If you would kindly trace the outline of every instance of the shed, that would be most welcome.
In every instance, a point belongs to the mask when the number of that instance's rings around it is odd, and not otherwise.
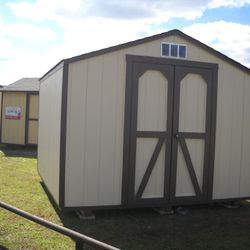
[[[208,203],[218,201],[231,201],[237,199],[245,199],[250,197],[250,132],[250,69],[178,30],[172,30],[167,32],[63,60],[46,73],[40,80],[40,107],[38,161],[38,169],[45,185],[61,210],[145,207],[169,207],[177,205]]]
[[[23,78],[11,84],[0,89],[2,95],[1,102],[1,118],[2,116],[0,127],[0,142],[4,144],[21,145],[37,145],[38,129],[38,115],[39,93],[39,78]]]

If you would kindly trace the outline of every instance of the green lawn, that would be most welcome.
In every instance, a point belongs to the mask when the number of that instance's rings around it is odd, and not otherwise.
[[[11,204],[26,211],[75,230],[120,248],[125,249],[139,249],[137,250],[152,249],[192,250],[199,249],[250,249],[250,203],[244,201],[239,209],[228,209],[218,206],[211,207],[207,206],[195,206],[189,208],[189,213],[185,216],[176,214],[165,216],[161,216],[149,209],[101,211],[96,213],[96,220],[84,221],[78,219],[74,213],[64,214],[57,213],[48,198],[41,184],[41,180],[37,173],[35,157],[30,157],[30,151],[20,151],[20,147],[10,151],[2,147],[3,152],[0,152],[0,200]],[[0,208],[0,249],[74,249],[73,241],[66,237],[17,216]]]

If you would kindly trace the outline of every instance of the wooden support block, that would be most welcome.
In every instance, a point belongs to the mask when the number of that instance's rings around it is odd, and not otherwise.
[[[238,209],[240,206],[240,202],[238,201],[228,201],[226,202],[222,202],[221,205],[226,208],[229,209]]]
[[[96,218],[95,215],[92,210],[77,210],[75,211],[77,215],[80,219],[87,220],[94,219]]]
[[[182,215],[186,215],[190,212],[189,211],[186,207],[182,207],[181,206],[177,207],[175,211],[179,214]]]

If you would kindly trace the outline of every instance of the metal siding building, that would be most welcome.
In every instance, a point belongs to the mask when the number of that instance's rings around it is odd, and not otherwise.
[[[0,142],[4,144],[21,145],[37,145],[38,131],[38,123],[39,85],[39,78],[23,78],[7,86],[0,89],[2,95],[1,104],[1,123],[0,127],[1,129]]]
[[[244,66],[177,30],[174,30],[161,34],[63,60],[41,78],[38,159],[38,169],[47,188],[59,207],[63,209],[116,207],[167,206],[204,203],[208,203],[214,200],[230,200],[250,197],[250,153],[250,134],[248,130],[250,126],[250,70]]]

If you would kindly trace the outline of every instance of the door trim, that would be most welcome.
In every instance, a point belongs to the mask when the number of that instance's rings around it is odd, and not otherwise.
[[[161,58],[144,56],[126,55],[126,80],[125,103],[124,126],[124,134],[123,157],[122,189],[122,205],[125,207],[131,207],[143,205],[148,206],[155,204],[167,205],[171,203],[171,199],[162,198],[148,199],[143,200],[140,204],[129,204],[129,196],[131,185],[134,186],[134,183],[130,183],[131,180],[129,174],[131,154],[131,140],[132,124],[135,124],[137,116],[133,115],[132,104],[134,97],[137,93],[132,92],[132,86],[134,74],[134,63],[155,64],[159,66],[163,64],[176,67],[177,66],[183,66],[197,69],[202,68],[210,69],[211,73],[212,85],[211,90],[212,92],[210,116],[211,126],[210,134],[211,136],[209,144],[209,170],[207,183],[208,187],[207,202],[212,199],[213,181],[213,175],[215,143],[216,118],[217,80],[218,64],[192,61]],[[169,179],[169,183],[168,187],[164,187],[164,197],[166,197],[166,190],[170,194],[170,179],[172,175],[165,170],[164,182],[166,185],[166,180]],[[186,202],[186,197],[177,197],[172,203]],[[182,133],[185,137],[193,137],[192,133]],[[203,138],[204,134],[202,133],[199,134],[195,133],[197,138]],[[146,137],[146,133],[151,137],[153,132],[145,132],[144,133],[143,137]],[[192,203],[201,203],[199,199],[194,199]],[[161,142],[159,137],[157,145]],[[168,141],[172,144],[171,140]],[[138,133],[142,133],[144,132],[137,132]],[[191,173],[192,169],[190,169]],[[138,195],[140,195],[140,191]]]

